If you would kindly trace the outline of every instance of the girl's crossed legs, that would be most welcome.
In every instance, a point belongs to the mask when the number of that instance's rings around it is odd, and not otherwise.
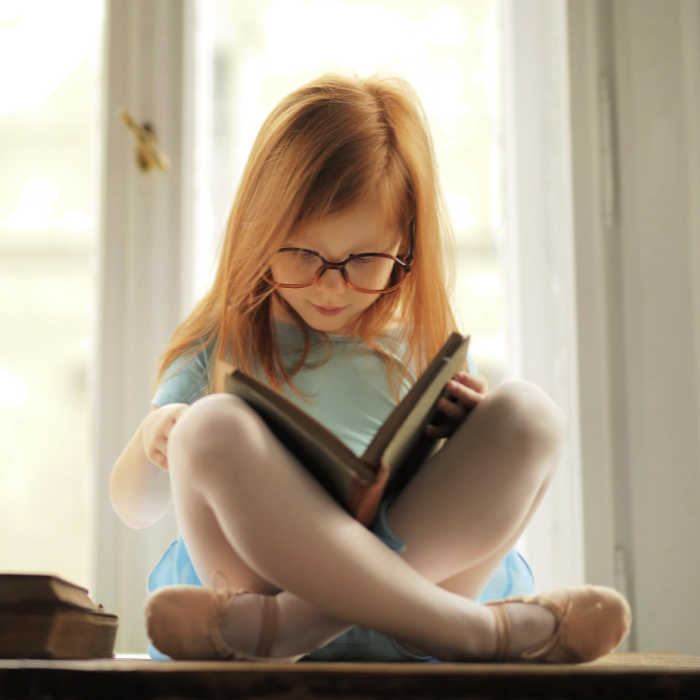
[[[396,553],[345,512],[275,438],[261,419],[238,398],[224,393],[204,397],[183,413],[170,435],[168,453],[177,522],[203,585],[214,586],[221,571],[229,587],[278,595],[280,626],[272,656],[286,656],[313,651],[356,625],[376,629],[440,658],[488,658],[495,645],[492,612],[474,601],[517,540],[537,508],[555,468],[564,439],[564,414],[538,386],[516,379],[494,388],[472,411],[439,452],[421,470],[396,499],[388,512],[390,527],[406,545],[406,552]],[[251,596],[234,597],[225,637],[232,647],[252,653],[257,638],[260,610]],[[554,626],[553,614],[535,606],[513,604],[513,644],[532,645],[534,635],[545,639]]]

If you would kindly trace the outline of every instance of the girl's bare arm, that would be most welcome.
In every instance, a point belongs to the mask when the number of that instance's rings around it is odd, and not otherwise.
[[[142,529],[153,525],[165,515],[170,502],[170,491],[169,474],[167,470],[167,436],[178,417],[188,404],[170,404],[160,408],[154,408],[145,418],[115,463],[110,478],[110,500],[117,515],[126,525],[134,529]]]

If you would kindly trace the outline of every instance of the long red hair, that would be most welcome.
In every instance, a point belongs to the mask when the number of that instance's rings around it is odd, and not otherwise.
[[[285,367],[276,343],[270,307],[273,290],[263,277],[271,255],[283,245],[298,224],[347,209],[371,193],[378,194],[387,227],[403,232],[399,255],[408,253],[411,221],[415,220],[414,264],[410,273],[398,290],[381,296],[359,317],[352,331],[385,357],[390,378],[397,378],[392,369],[400,368],[377,342],[378,335],[397,322],[406,353],[401,362],[421,372],[456,325],[449,300],[454,278],[452,265],[454,240],[438,183],[433,145],[425,113],[414,89],[402,78],[375,76],[366,79],[327,74],[297,89],[281,101],[264,122],[253,145],[228,218],[216,276],[208,292],[175,331],[160,360],[155,389],[168,366],[178,357],[193,355],[213,343],[211,368],[220,360],[250,372],[255,361],[260,362],[271,385],[278,390],[284,381],[293,387],[292,378],[303,362],[291,371]],[[299,315],[294,316],[305,333],[307,352],[309,331]],[[212,370],[207,391],[217,390]]]

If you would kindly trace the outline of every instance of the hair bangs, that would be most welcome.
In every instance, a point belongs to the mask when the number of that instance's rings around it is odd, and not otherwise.
[[[290,233],[297,225],[345,211],[364,200],[373,197],[377,199],[385,229],[401,235],[402,253],[408,253],[410,224],[415,215],[415,206],[409,173],[398,152],[383,142],[379,149],[367,149],[366,144],[348,144],[348,145],[331,156],[321,169],[307,192]]]

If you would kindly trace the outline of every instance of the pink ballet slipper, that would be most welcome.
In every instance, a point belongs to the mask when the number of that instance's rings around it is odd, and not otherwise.
[[[156,649],[174,659],[219,659],[292,663],[298,661],[304,654],[288,657],[270,657],[269,654],[276,636],[278,611],[276,596],[258,594],[261,606],[261,625],[255,655],[233,649],[224,639],[221,633],[220,625],[231,601],[236,596],[252,592],[243,590],[235,591],[225,588],[212,589],[193,585],[164,586],[149,596],[144,609],[148,636]]]
[[[578,587],[555,590],[542,595],[517,597],[485,603],[493,608],[496,624],[497,649],[493,661],[518,661],[556,663],[577,663],[591,661],[612,652],[622,641],[629,630],[632,618],[630,607],[625,598],[612,588],[600,586],[586,585]],[[510,637],[510,620],[504,604],[513,602],[528,603],[544,606],[555,615],[556,621],[553,633],[545,642],[525,650],[519,654],[509,653]]]

